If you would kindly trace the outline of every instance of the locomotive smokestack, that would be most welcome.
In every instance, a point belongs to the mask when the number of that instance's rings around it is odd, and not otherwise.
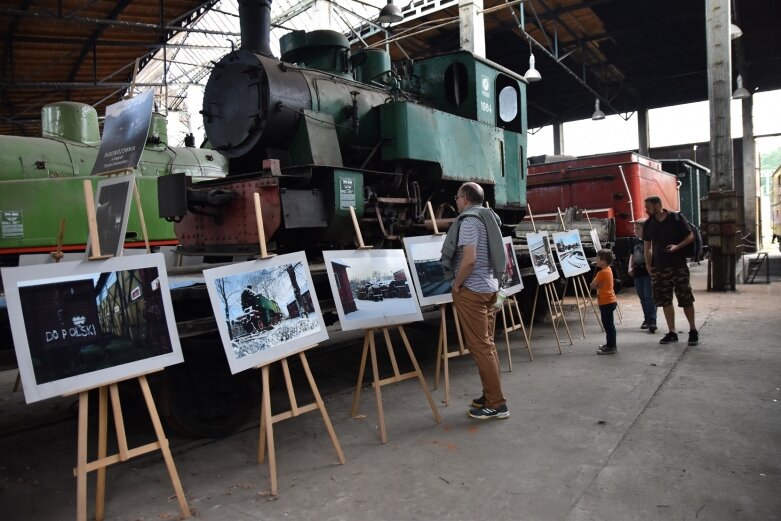
[[[271,0],[239,0],[239,9],[241,40],[241,48],[270,57],[272,57],[272,53],[270,47],[270,18]]]

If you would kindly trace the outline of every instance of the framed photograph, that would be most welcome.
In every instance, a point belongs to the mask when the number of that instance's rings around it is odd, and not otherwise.
[[[506,256],[505,280],[504,287],[508,296],[520,292],[523,288],[522,278],[521,278],[516,255],[513,246],[511,237],[504,237],[503,240]]]
[[[547,232],[533,233],[531,232],[526,234],[531,259],[537,280],[540,285],[548,283],[557,280],[559,276],[551,250]]]
[[[581,242],[579,229],[562,232],[556,232],[552,234],[553,239],[556,251],[564,277],[568,278],[582,274],[590,271],[590,267]]]
[[[268,364],[309,348],[328,338],[304,251],[264,259],[233,264],[203,271],[213,310],[231,371],[234,375],[247,369]]]
[[[412,294],[411,277],[404,250],[359,250],[323,251],[329,281],[339,317],[342,330],[350,330],[382,327],[422,320],[419,304]]]
[[[598,232],[596,229],[591,229],[589,233],[593,243],[594,247],[597,252],[602,249],[602,247]]]
[[[183,361],[170,295],[163,254],[157,254],[113,258],[102,261],[84,261],[11,268],[4,268],[2,272],[14,344],[27,403],[94,388],[157,370]]]
[[[104,121],[102,137],[97,157],[91,175],[97,175],[125,170],[131,170],[137,167],[144,149],[149,130],[154,104],[154,91],[150,89],[138,95],[107,106]]]
[[[100,245],[100,254],[105,255],[121,256],[126,232],[135,176],[131,174],[102,179],[98,184],[95,199],[95,206],[98,238]],[[93,255],[91,243],[88,239],[87,250],[88,257]]]
[[[445,279],[443,267],[440,261],[445,235],[429,235],[431,236],[404,237],[404,246],[412,271],[412,276],[417,296],[421,306],[442,304],[452,302],[452,285],[453,279]]]

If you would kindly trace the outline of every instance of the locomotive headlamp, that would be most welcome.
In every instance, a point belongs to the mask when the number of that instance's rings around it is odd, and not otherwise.
[[[383,23],[388,23],[388,24],[403,21],[403,16],[400,8],[393,3],[393,0],[388,0],[387,5],[382,8],[378,18],[378,22]]]

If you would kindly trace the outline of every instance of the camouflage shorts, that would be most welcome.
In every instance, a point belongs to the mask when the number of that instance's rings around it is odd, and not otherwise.
[[[687,266],[680,267],[658,268],[653,270],[652,277],[652,289],[654,302],[657,307],[661,307],[673,304],[672,298],[674,291],[679,307],[687,307],[692,306],[695,300],[690,285],[690,274]]]

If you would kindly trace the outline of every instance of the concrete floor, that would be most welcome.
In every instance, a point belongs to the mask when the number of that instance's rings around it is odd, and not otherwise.
[[[310,413],[275,425],[279,496],[269,497],[268,465],[257,465],[257,423],[223,440],[190,440],[171,436],[175,462],[195,518],[205,520],[303,519],[322,520],[690,520],[781,520],[781,333],[778,329],[780,283],[741,285],[736,293],[705,293],[705,265],[692,268],[701,345],[688,348],[685,342],[664,346],[657,344],[665,328],[652,335],[639,329],[642,314],[636,296],[627,291],[620,295],[624,325],[618,325],[619,355],[611,357],[596,356],[595,347],[604,340],[592,313],[586,320],[587,339],[581,339],[576,312],[567,313],[575,344],[558,354],[550,325],[535,325],[532,363],[515,338],[511,373],[502,347],[503,384],[512,416],[508,421],[477,422],[466,417],[467,402],[481,390],[476,370],[468,356],[451,360],[451,404],[444,408],[442,387],[434,392],[443,421],[437,426],[419,385],[414,380],[382,388],[389,443],[380,445],[373,393],[365,388],[359,420],[349,417],[353,394],[349,382],[356,377],[360,348],[353,348],[339,368],[312,363],[317,381],[328,381],[326,405],[348,462],[340,466],[318,413]],[[71,470],[76,458],[76,425],[70,399],[50,400],[22,409],[20,393],[9,393],[16,372],[6,371],[1,377],[0,426],[0,518],[4,520],[62,520],[75,518],[75,482]],[[177,519],[179,510],[161,458],[154,453],[108,469],[107,520]],[[429,383],[433,384],[434,324],[416,334],[415,347]],[[130,428],[130,439],[148,442],[146,427]],[[688,329],[681,315],[678,330]]]

